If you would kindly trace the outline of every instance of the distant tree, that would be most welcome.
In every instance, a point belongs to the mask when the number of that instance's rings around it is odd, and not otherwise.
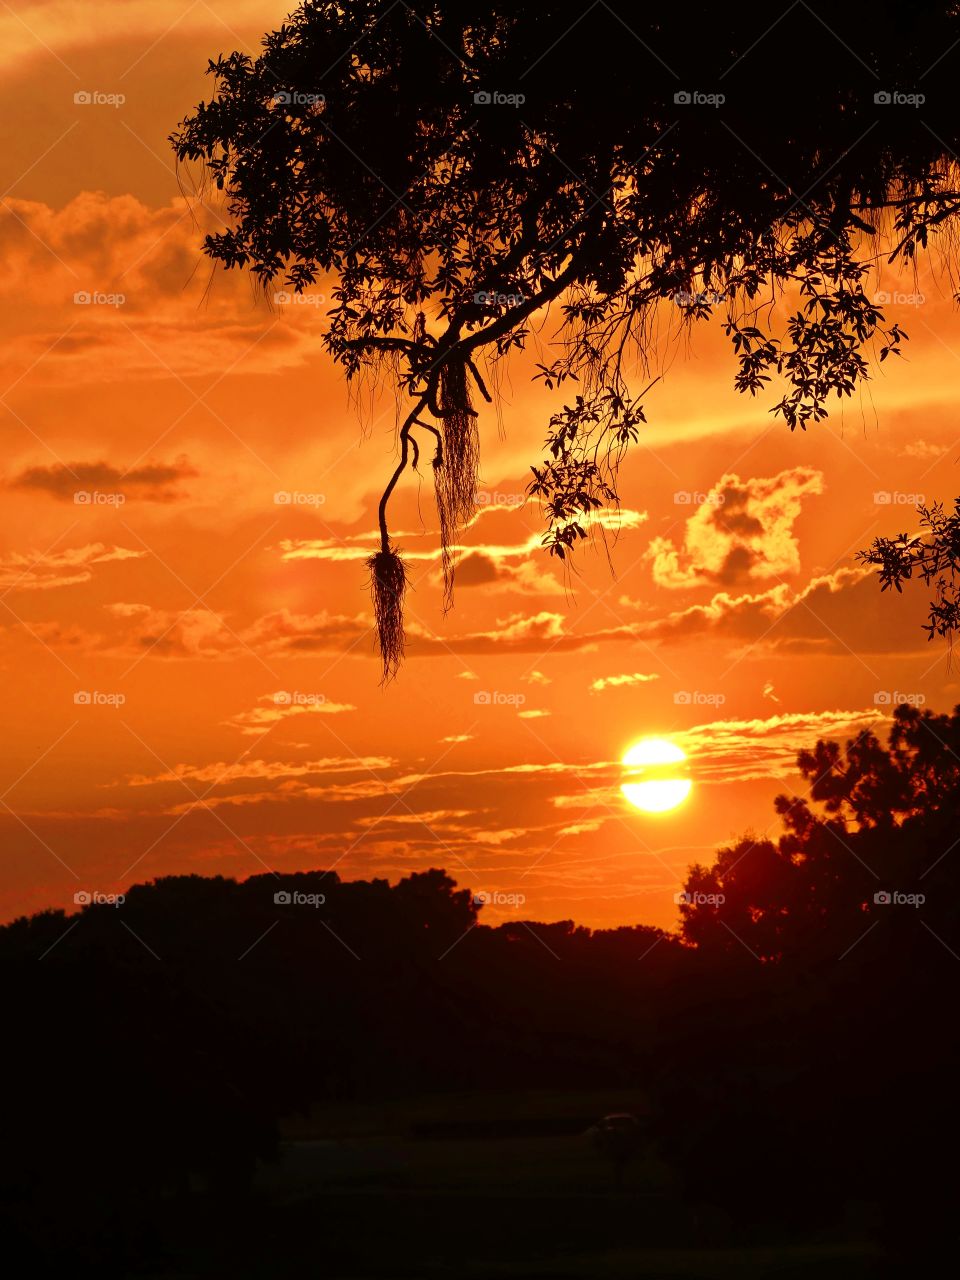
[[[871,921],[881,918],[888,903],[878,893],[923,893],[929,901],[924,918],[957,921],[956,892],[944,893],[947,884],[957,888],[955,871],[939,858],[960,809],[960,708],[945,716],[902,704],[895,711],[886,747],[870,732],[861,733],[842,748],[836,741],[822,741],[798,754],[798,767],[809,788],[805,797],[780,795],[774,803],[786,829],[777,841],[749,836],[719,851],[712,867],[693,866],[685,883],[686,901],[681,905],[682,931],[686,941],[711,950],[750,953],[767,962],[843,951],[837,940],[853,941]]]
[[[960,1140],[954,1097],[960,1042],[948,1011],[955,1001],[960,924],[960,864],[956,861],[960,795],[960,707],[947,716],[902,706],[896,710],[886,744],[866,732],[841,747],[824,741],[798,757],[808,794],[780,797],[775,804],[786,829],[778,839],[746,838],[718,853],[714,866],[692,868],[682,911],[682,936],[695,947],[697,1004],[687,990],[681,1012],[686,1031],[665,1047],[663,1068],[656,1083],[658,1139],[692,1196],[766,1219],[836,1222],[838,1206],[855,1198],[874,1203],[890,1276],[908,1273],[919,1251],[929,1261],[953,1248],[957,1176],[942,1159]]]
[[[677,330],[719,312],[737,361],[736,387],[753,395],[780,384],[772,412],[802,430],[826,417],[828,400],[851,396],[869,375],[867,354],[898,355],[905,335],[874,300],[868,277],[882,257],[906,263],[938,237],[950,257],[960,201],[955,87],[960,17],[953,3],[833,4],[821,14],[805,3],[776,16],[759,0],[728,6],[697,2],[641,7],[554,0],[526,7],[497,0],[307,0],[254,58],[238,51],[209,63],[217,87],[171,138],[180,162],[198,161],[226,199],[231,225],[205,239],[205,253],[226,268],[249,268],[264,289],[277,284],[296,291],[330,280],[333,300],[323,341],[348,378],[387,376],[406,403],[398,413],[400,458],[379,502],[379,547],[369,562],[385,677],[395,673],[403,651],[404,564],[387,527],[387,504],[404,472],[428,456],[434,477],[449,606],[458,539],[473,513],[480,452],[476,400],[494,401],[505,357],[536,342],[539,381],[573,394],[551,418],[543,461],[533,468],[528,492],[544,506],[548,551],[564,560],[588,533],[590,513],[617,500],[617,467],[645,423],[644,397]],[[544,350],[538,338],[550,306],[559,308],[558,329]],[[781,329],[771,304],[783,298],[790,312]]]

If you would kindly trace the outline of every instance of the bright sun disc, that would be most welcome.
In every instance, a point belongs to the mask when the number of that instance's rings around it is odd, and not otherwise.
[[[692,784],[689,778],[675,776],[687,758],[685,752],[676,744],[661,738],[645,738],[632,745],[623,756],[622,763],[634,779],[621,784],[621,791],[631,805],[645,813],[664,813],[674,809],[684,802],[690,794]]]

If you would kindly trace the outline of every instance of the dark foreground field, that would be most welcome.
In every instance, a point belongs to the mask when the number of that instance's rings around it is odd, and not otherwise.
[[[850,1205],[847,1223],[817,1238],[748,1239],[721,1212],[704,1205],[686,1205],[653,1151],[646,1147],[626,1169],[621,1183],[585,1132],[591,1122],[612,1109],[644,1113],[644,1099],[628,1094],[547,1093],[446,1097],[317,1112],[287,1125],[276,1161],[259,1164],[250,1196],[233,1205],[198,1194],[171,1208],[140,1264],[131,1261],[129,1276],[148,1271],[162,1280],[214,1276],[273,1280],[277,1277],[526,1277],[795,1277],[852,1278],[877,1274],[880,1254],[869,1238],[866,1207]]]

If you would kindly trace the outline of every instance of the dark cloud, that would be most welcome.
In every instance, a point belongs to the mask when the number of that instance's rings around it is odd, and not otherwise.
[[[173,502],[184,496],[174,487],[184,479],[197,476],[198,472],[182,457],[171,464],[152,463],[126,470],[104,461],[63,463],[47,467],[39,466],[27,468],[9,482],[9,487],[45,493],[61,501],[73,502],[77,493],[83,491],[96,491],[122,494],[156,502]]]

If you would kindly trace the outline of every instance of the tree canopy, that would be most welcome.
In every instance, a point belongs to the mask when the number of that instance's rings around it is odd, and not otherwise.
[[[765,4],[584,5],[561,0],[520,7],[497,0],[441,0],[413,5],[392,0],[306,0],[254,58],[237,51],[209,63],[216,89],[179,127],[172,139],[179,161],[196,163],[226,198],[230,226],[206,239],[206,254],[226,268],[249,268],[261,284],[300,291],[330,281],[333,301],[323,340],[348,377],[390,378],[397,391],[399,460],[379,505],[379,548],[369,562],[385,675],[395,673],[403,648],[404,563],[390,535],[386,506],[404,471],[431,457],[450,604],[458,536],[473,514],[479,447],[477,403],[497,400],[498,371],[511,352],[536,344],[538,380],[568,397],[550,418],[541,462],[533,468],[528,492],[544,506],[548,551],[564,559],[588,533],[590,512],[617,499],[617,465],[643,428],[645,392],[659,374],[656,337],[661,328],[717,318],[733,346],[735,387],[764,400],[792,431],[821,422],[832,399],[851,396],[870,374],[870,359],[899,354],[905,334],[875,300],[870,274],[882,260],[906,262],[935,242],[952,263],[960,193],[955,78],[960,17],[951,3],[794,5],[778,16]],[[786,301],[789,319],[779,327],[769,303]]]
[[[960,787],[960,707],[943,716],[905,704],[896,708],[886,744],[865,731],[844,746],[826,739],[798,755],[798,767],[809,788],[803,797],[780,795],[774,804],[785,830],[776,842],[764,836],[745,836],[734,845],[720,850],[712,867],[692,867],[681,912],[685,939],[697,946],[726,951],[742,947],[766,962],[781,962],[786,957],[828,955],[833,961],[870,923],[891,915],[890,905],[925,906],[925,916],[942,936],[954,936],[958,919],[953,883],[956,873],[943,852],[953,847]]]

